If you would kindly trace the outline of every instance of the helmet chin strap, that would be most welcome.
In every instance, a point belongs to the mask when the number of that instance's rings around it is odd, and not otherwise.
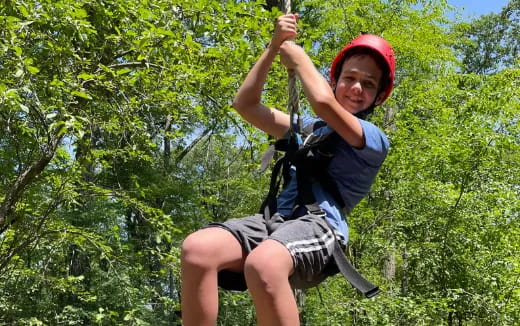
[[[374,100],[370,106],[366,109],[355,114],[354,115],[359,118],[365,120],[369,115],[373,113],[374,109],[376,106],[376,102],[378,98],[380,93],[378,93],[374,99]]]
[[[356,116],[358,118],[365,120],[371,113],[373,113],[375,107],[376,106],[372,105],[370,107],[362,111],[358,112],[355,114],[353,115]]]

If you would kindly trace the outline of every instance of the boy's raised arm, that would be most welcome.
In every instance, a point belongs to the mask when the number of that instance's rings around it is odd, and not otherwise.
[[[261,103],[261,96],[266,78],[273,61],[279,50],[270,45],[263,53],[248,74],[238,91],[233,101],[233,106],[236,110],[244,119],[252,124],[256,127],[277,138],[282,138],[290,127],[289,116],[285,113],[276,109],[268,107]]]
[[[290,120],[289,115],[277,109],[268,107],[261,103],[261,96],[268,72],[279,51],[281,45],[285,40],[296,36],[296,25],[297,15],[290,14],[282,16],[278,18],[272,40],[269,45],[249,72],[246,78],[239,89],[233,101],[233,106],[244,119],[260,129],[277,138],[283,137],[289,128],[290,124]]]
[[[336,99],[332,89],[328,83],[315,67],[311,60],[302,48],[289,40],[281,45],[280,52],[283,64],[290,69],[295,70],[303,86],[305,94],[315,113],[344,138],[347,143],[354,147],[359,148],[364,147],[365,142],[361,125],[356,117],[340,105]]]

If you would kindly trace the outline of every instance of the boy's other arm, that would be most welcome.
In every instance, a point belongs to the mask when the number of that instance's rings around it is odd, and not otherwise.
[[[289,115],[276,109],[267,107],[261,103],[261,96],[268,72],[284,40],[295,37],[297,33],[297,14],[288,14],[278,17],[272,39],[270,44],[250,71],[234,99],[233,106],[244,119],[260,129],[277,138],[282,138],[287,132],[290,126],[290,119]]]
[[[290,119],[288,114],[273,108],[268,107],[261,103],[261,98],[263,87],[267,77],[268,72],[278,52],[278,47],[275,45],[270,45],[263,53],[248,74],[238,91],[233,101],[233,106],[236,110],[244,119],[265,132],[277,138],[282,138],[286,133],[290,125]]]
[[[280,51],[283,64],[296,71],[303,86],[305,94],[315,113],[337,132],[348,143],[352,146],[358,148],[363,148],[365,144],[362,127],[358,119],[352,114],[345,109],[337,102],[333,92],[327,81],[317,70],[309,57],[301,47],[290,41],[286,41],[281,46]]]

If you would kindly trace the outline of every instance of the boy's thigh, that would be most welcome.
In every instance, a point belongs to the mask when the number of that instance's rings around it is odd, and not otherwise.
[[[268,233],[264,217],[260,214],[250,216],[226,220],[225,222],[213,222],[202,228],[221,228],[231,233],[239,242],[243,250],[247,255],[261,243],[268,238]],[[236,272],[226,269],[218,271],[218,285],[224,289],[238,291],[243,291],[247,289],[244,274],[241,272]]]
[[[239,218],[230,219],[223,222],[213,222],[203,227],[203,229],[216,227],[224,229],[231,233],[239,242],[244,250],[247,254],[257,247],[260,243],[268,238],[268,233],[265,221],[261,214],[255,214],[255,215]]]
[[[312,215],[306,215],[295,219],[287,221],[280,225],[268,238],[276,240],[283,244],[291,254],[294,265],[294,272],[289,279],[290,283],[293,288],[309,288],[317,285],[328,277],[337,273],[338,271],[333,259],[332,255],[334,248],[335,237],[325,220],[321,217]]]
[[[245,258],[241,245],[233,235],[227,231],[221,228],[202,228],[192,233],[184,240],[182,245],[183,259],[189,264],[194,264],[200,266],[217,266],[218,268],[227,269],[235,271],[242,271]]]

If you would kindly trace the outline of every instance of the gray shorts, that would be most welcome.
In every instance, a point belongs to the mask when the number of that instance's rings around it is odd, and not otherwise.
[[[292,288],[304,289],[316,286],[330,276],[339,272],[332,256],[335,238],[332,232],[323,217],[307,215],[293,219],[288,219],[277,213],[267,222],[261,214],[256,215],[235,219],[231,219],[221,223],[212,223],[204,227],[221,227],[232,233],[237,239],[246,253],[250,253],[254,249],[264,240],[271,239],[278,241],[286,247],[292,256],[294,267],[294,273],[288,278]],[[230,290],[245,291],[247,287],[243,273],[237,273],[224,270],[219,272],[218,281],[220,287]],[[343,247],[342,236],[336,232],[336,238]]]

